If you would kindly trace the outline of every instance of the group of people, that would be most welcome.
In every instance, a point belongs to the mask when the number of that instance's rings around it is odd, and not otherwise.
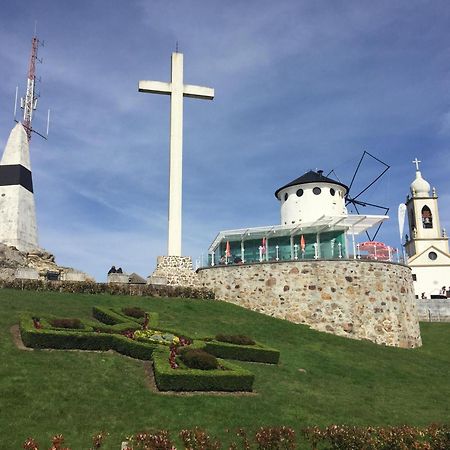
[[[439,292],[439,295],[447,297],[447,292],[450,291],[450,286],[448,289],[446,286],[442,286],[442,287]],[[422,292],[421,295],[421,299],[426,299],[426,297],[425,292]]]
[[[117,270],[114,265],[113,265],[108,272],[108,275],[115,273],[117,273],[122,274],[123,272],[122,268],[120,266]]]
[[[233,258],[232,256],[228,257],[228,261],[227,258],[224,256],[222,256],[218,262],[219,265],[230,264],[243,264],[243,263],[242,259],[238,256],[237,256]]]

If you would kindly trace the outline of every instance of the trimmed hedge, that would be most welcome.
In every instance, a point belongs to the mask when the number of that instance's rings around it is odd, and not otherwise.
[[[184,369],[182,368],[172,369],[169,364],[169,349],[161,347],[153,351],[153,360],[155,380],[159,390],[166,391],[252,391],[254,379],[254,374],[234,364],[221,360],[218,361],[226,370],[219,369],[206,371],[195,369]]]
[[[120,334],[126,331],[130,330],[135,331],[142,328],[138,323],[129,322],[121,323],[114,325],[109,325],[97,322],[92,325],[93,331],[98,331],[104,333],[111,333]]]
[[[93,306],[93,316],[99,321],[109,325],[114,325],[124,323],[136,323],[140,325],[144,324],[144,319],[137,319],[133,317],[123,314],[120,309],[110,308],[98,306]],[[149,322],[148,326],[152,328],[156,327],[159,321],[159,317],[158,313],[154,312],[147,312],[149,316]]]
[[[132,316],[128,316],[120,310],[122,309],[112,308],[109,310],[111,311],[118,316],[122,317],[124,321],[132,321],[137,323],[141,325],[143,324],[145,319],[143,318],[137,318]],[[157,326],[159,322],[159,314],[155,312],[144,311],[149,315],[149,320],[148,327],[151,328],[157,327]]]
[[[52,325],[52,321],[60,319],[61,317],[49,314],[45,314],[45,316],[39,317],[40,322],[44,330],[65,331],[90,332],[95,331],[92,326],[91,321],[81,320],[80,321],[82,328],[68,328],[56,327]]]
[[[110,284],[87,281],[83,282],[61,281],[37,280],[29,280],[15,279],[13,280],[0,280],[0,288],[7,288],[23,290],[40,291],[48,291],[93,294],[99,294],[108,293],[112,295],[146,296],[151,297],[183,298],[202,299],[214,299],[215,295],[213,291],[204,287],[187,287],[164,285],[139,285],[115,283]]]
[[[124,316],[115,312],[110,308],[98,306],[94,306],[92,309],[92,313],[94,318],[101,322],[109,325],[113,325],[120,324],[126,322],[133,322],[130,317],[127,321]]]
[[[277,350],[269,347],[257,342],[253,345],[242,345],[234,344],[212,340],[206,340],[204,347],[205,351],[215,356],[220,358],[264,363],[277,364],[281,353]]]
[[[253,339],[245,335],[229,335],[219,334],[215,336],[215,340],[220,341],[218,342],[223,342],[240,345],[255,345],[256,343]]]
[[[120,335],[94,332],[45,329],[36,329],[30,316],[22,316],[20,323],[20,329],[23,343],[28,347],[37,348],[72,349],[107,351],[111,349],[134,358],[148,360],[152,358],[153,352],[157,346],[156,345],[138,342]]]
[[[202,349],[193,349],[188,347],[184,347],[179,353],[179,357],[184,364],[188,367],[194,369],[209,370],[213,370],[219,368],[218,362],[216,357]]]

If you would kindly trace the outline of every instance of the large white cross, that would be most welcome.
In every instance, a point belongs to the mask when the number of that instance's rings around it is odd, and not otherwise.
[[[139,81],[138,91],[140,92],[171,95],[170,128],[170,144],[169,201],[168,230],[168,256],[181,256],[182,216],[182,152],[183,130],[183,97],[187,97],[212,100],[214,97],[214,89],[199,86],[183,84],[183,54],[176,52],[172,54],[171,82],[169,83],[154,81]]]
[[[417,159],[417,158],[416,156],[415,160],[411,161],[416,165],[416,171],[419,171],[419,164],[421,161]]]

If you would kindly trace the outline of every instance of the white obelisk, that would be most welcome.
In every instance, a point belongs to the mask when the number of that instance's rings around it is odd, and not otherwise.
[[[18,122],[11,132],[0,163],[0,242],[15,247],[21,251],[30,251],[38,248],[36,217],[29,149],[29,143],[25,127]]]
[[[188,97],[213,100],[214,96],[214,89],[198,86],[183,84],[183,54],[176,52],[172,54],[171,83],[152,81],[139,81],[138,92],[162,94],[171,95],[170,128],[170,165],[168,231],[168,256],[181,256],[182,224],[182,154],[183,132],[183,97]]]

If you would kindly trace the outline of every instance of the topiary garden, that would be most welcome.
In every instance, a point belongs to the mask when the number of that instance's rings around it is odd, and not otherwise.
[[[262,363],[277,364],[279,359],[279,351],[256,342],[250,337],[242,335],[218,335],[194,340],[174,330],[158,329],[158,314],[135,307],[128,307],[120,309],[93,306],[93,320],[81,320],[77,318],[61,318],[49,315],[39,316],[27,313],[22,314],[20,322],[20,333],[25,346],[35,348],[69,349],[106,351],[111,350],[138,359],[152,361],[156,386],[162,391],[252,391],[254,376],[250,371],[226,360],[230,359]]]

